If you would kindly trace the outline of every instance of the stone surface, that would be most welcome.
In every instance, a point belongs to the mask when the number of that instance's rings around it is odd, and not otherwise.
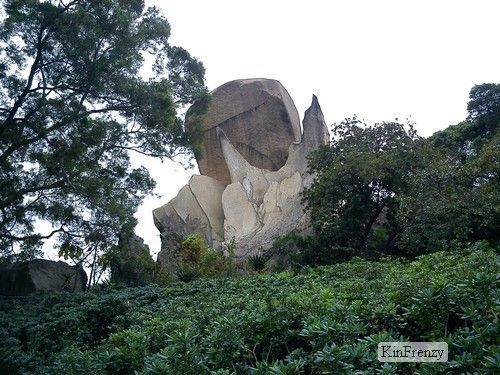
[[[197,223],[182,220],[175,210],[169,202],[163,206],[154,210],[153,215],[154,222],[160,233],[161,245],[161,250],[158,255],[158,262],[168,270],[172,271],[179,253],[181,240],[190,233],[199,232],[202,226]],[[205,228],[201,234],[206,239],[208,235]]]
[[[309,232],[308,217],[304,212],[300,194],[304,187],[308,187],[314,177],[307,174],[307,155],[329,141],[329,133],[317,98],[313,96],[311,105],[305,114],[303,124],[304,132],[300,143],[294,143],[289,146],[289,154],[285,165],[275,172],[256,168],[250,165],[232,144],[223,131],[219,133],[221,145],[233,183],[238,182],[242,185],[249,198],[248,199],[257,213],[257,220],[253,221],[254,227],[250,230],[235,234],[230,230],[231,235],[235,237],[237,259],[241,260],[271,246],[275,237],[284,235],[292,230],[296,230],[304,234]],[[225,233],[227,241],[229,233]]]
[[[222,194],[225,187],[222,183],[208,176],[192,176],[188,184],[181,189],[176,197],[163,206],[154,210],[153,215],[154,222],[160,233],[162,244],[161,250],[158,256],[158,261],[162,264],[167,266],[175,262],[180,249],[180,244],[183,238],[192,233],[196,232],[200,233],[206,242],[211,245],[222,242],[224,234],[224,218],[222,208]]]
[[[305,188],[312,180],[312,176],[307,174],[307,157],[311,152],[328,143],[330,138],[328,130],[317,97],[313,95],[311,106],[305,112],[303,123],[303,133],[301,142],[298,144],[291,144],[289,151],[289,155],[286,164],[276,172],[265,172],[265,176],[268,181],[280,181],[290,176],[298,171],[303,177],[304,181],[303,183]]]
[[[277,170],[285,164],[288,154],[289,145],[300,140],[301,133],[299,116],[291,97],[282,85],[277,80],[261,79],[243,79],[229,82],[215,89],[211,94],[211,102],[207,112],[202,116],[190,116],[189,110],[186,119],[186,125],[189,130],[196,124],[201,124],[204,131],[201,158],[197,159],[200,173],[214,178],[226,184],[232,183],[220,145],[217,128],[222,129],[230,141],[238,151],[252,166],[273,171]]]
[[[232,182],[239,182],[244,188],[249,198],[254,204],[259,205],[262,203],[263,196],[269,187],[269,182],[265,175],[265,170],[257,168],[251,165],[245,159],[235,148],[226,136],[224,132],[220,131],[219,134],[219,139],[223,153],[230,175]]]
[[[242,184],[237,182],[227,186],[222,197],[222,205],[225,217],[224,226],[224,235],[226,239],[238,238],[244,236],[254,233],[259,227],[258,216],[255,207],[250,200]]]
[[[159,255],[159,261],[167,265],[175,262],[175,255],[181,239],[192,232],[200,232],[211,246],[222,247],[234,239],[236,246],[236,257],[239,262],[269,247],[275,237],[284,235],[293,230],[306,234],[310,232],[309,217],[305,212],[300,193],[310,185],[314,177],[307,173],[307,155],[329,141],[329,135],[318,100],[314,95],[312,102],[304,117],[302,135],[293,102],[281,85],[276,81],[258,79],[233,81],[215,90],[211,108],[205,116],[203,126],[207,135],[204,146],[208,152],[199,163],[201,172],[210,176],[193,176],[190,181],[171,202],[154,211],[155,223],[160,231],[162,240],[162,250]],[[270,156],[272,149],[286,150],[286,155],[271,166],[263,162],[248,150],[252,148],[262,150],[267,148]],[[281,112],[283,118],[290,119],[277,125],[276,115]],[[248,136],[255,129],[261,129],[261,134]],[[288,129],[288,136],[283,136],[283,129]],[[283,116],[283,107],[289,115]]]
[[[222,207],[222,196],[225,186],[223,184],[216,180],[207,176],[193,175],[189,181],[189,185],[194,196],[208,219],[211,228],[212,240],[220,241],[224,241],[224,230],[223,226],[224,218],[224,213]]]
[[[71,266],[64,262],[40,259],[36,259],[31,261],[12,264],[0,267],[0,295],[17,296],[28,295],[40,291],[51,291],[58,292],[62,291],[77,292],[82,292],[86,289],[87,275],[81,266]]]

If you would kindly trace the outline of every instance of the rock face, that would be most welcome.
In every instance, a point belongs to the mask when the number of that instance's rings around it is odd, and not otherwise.
[[[217,129],[222,129],[237,150],[252,166],[269,170],[276,171],[285,164],[288,154],[288,148],[291,143],[300,141],[301,130],[299,116],[291,97],[282,85],[277,80],[261,79],[243,79],[229,82],[215,89],[211,94],[211,103],[206,113],[201,117],[194,118],[189,111],[186,118],[186,125],[188,129],[196,124],[202,125],[203,133],[202,155],[198,160],[200,173],[220,181],[227,185],[232,183],[220,145]]]
[[[224,240],[224,214],[222,208],[222,195],[225,187],[223,183],[207,176],[194,175],[190,179],[188,184],[182,188],[176,197],[163,206],[154,210],[153,215],[154,222],[160,233],[162,244],[162,250],[158,256],[158,261],[169,268],[173,265],[172,259],[176,258],[182,239],[190,233],[199,232],[208,243],[217,245]]]
[[[211,246],[220,247],[234,239],[236,246],[236,259],[242,260],[271,246],[274,238],[294,230],[305,233],[309,230],[309,220],[303,209],[300,193],[311,184],[313,177],[307,174],[307,155],[312,151],[329,142],[329,134],[317,98],[313,96],[312,104],[305,114],[302,134],[294,103],[278,81],[259,79],[232,81],[213,91],[210,109],[203,117],[205,133],[204,143],[205,153],[202,160],[198,160],[201,173],[208,176],[194,176],[175,198],[153,212],[155,223],[161,233],[162,247],[158,260],[168,268],[175,263],[180,239],[192,232],[199,232]]]
[[[313,177],[307,174],[307,155],[329,141],[329,134],[317,99],[314,95],[312,104],[305,114],[303,125],[304,132],[300,143],[290,145],[287,161],[283,167],[276,171],[270,171],[253,167],[244,158],[235,148],[224,134],[220,132],[220,140],[223,151],[233,183],[227,186],[222,198],[225,218],[224,224],[225,234],[225,239],[229,240],[234,237],[237,245],[237,258],[245,258],[271,246],[273,239],[277,236],[283,235],[295,229],[303,233],[308,230],[308,217],[304,212],[300,194],[304,188],[309,186]],[[226,194],[227,189],[233,189],[234,185],[242,187],[247,199],[246,205],[250,204],[252,209],[239,210],[239,206],[243,200],[233,201]],[[245,230],[235,230],[240,222],[246,223]]]
[[[87,275],[81,266],[71,266],[64,262],[39,259],[36,260],[4,266],[0,268],[0,295],[17,296],[27,295],[39,291],[57,291],[84,292],[87,281]]]

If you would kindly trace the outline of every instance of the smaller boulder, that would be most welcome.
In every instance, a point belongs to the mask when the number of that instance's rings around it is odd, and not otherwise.
[[[11,264],[0,267],[0,295],[15,296],[25,296],[40,291],[52,291],[59,292],[63,291],[74,292],[81,292],[85,291],[87,280],[87,276],[81,265],[73,266],[61,261],[54,261],[42,259],[37,259],[30,261]]]

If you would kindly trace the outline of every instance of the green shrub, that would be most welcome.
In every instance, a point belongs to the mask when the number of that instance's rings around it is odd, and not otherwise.
[[[333,245],[326,239],[319,235],[302,236],[293,231],[283,236],[274,239],[272,246],[267,253],[273,260],[273,269],[277,271],[288,269],[299,270],[304,266],[312,266],[333,264],[346,261],[357,255],[360,255],[358,251],[352,248]]]
[[[195,266],[199,264],[200,260],[204,254],[208,251],[208,246],[205,242],[202,237],[199,233],[194,233],[189,235],[182,241],[181,245],[180,260],[181,264],[190,265]]]
[[[265,270],[270,260],[270,256],[267,254],[256,254],[249,257],[248,256],[247,262],[253,271],[257,272],[261,272]]]
[[[125,283],[126,285],[133,286],[148,284],[154,281],[155,272],[156,268],[156,264],[149,254],[139,256],[137,255],[130,255],[120,258],[120,268],[118,272],[115,268],[111,274],[111,282],[120,283]]]
[[[176,269],[176,273],[175,275],[177,279],[183,282],[189,282],[195,280],[199,278],[199,271],[190,266],[180,265],[178,265]]]
[[[107,358],[106,371],[113,374],[128,374],[132,375],[135,373],[135,369],[141,368],[147,355],[147,353],[149,338],[145,333],[139,330],[124,330],[111,336],[108,343],[111,349],[106,353],[109,353]]]
[[[83,294],[36,295],[26,298],[0,297],[0,373],[11,374],[211,374],[293,374],[354,373],[365,374],[388,373],[406,374],[469,373],[498,374],[498,339],[500,332],[498,317],[500,294],[499,287],[500,256],[484,242],[461,251],[441,252],[423,256],[411,261],[397,259],[372,261],[355,258],[348,262],[315,268],[304,268],[298,273],[287,272],[255,275],[251,277],[198,279],[190,283],[172,283],[167,289],[153,286],[130,288],[109,287]],[[377,344],[383,341],[446,341],[450,349],[449,362],[441,364],[381,363],[377,360]]]
[[[182,281],[191,281],[200,277],[215,277],[225,275],[231,259],[225,257],[221,251],[214,250],[207,245],[199,233],[194,233],[186,237],[181,244],[181,249],[178,263],[176,273],[177,278]]]
[[[149,246],[145,245],[143,239],[139,237],[124,231],[120,236],[119,244],[112,249],[103,260],[104,264],[110,263],[111,269],[111,274],[110,281],[113,283],[123,283],[129,286],[133,286],[144,285],[155,281],[155,276],[157,276],[157,265],[150,254]]]

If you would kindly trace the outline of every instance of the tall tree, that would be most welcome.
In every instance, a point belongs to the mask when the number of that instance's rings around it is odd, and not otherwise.
[[[145,168],[130,168],[129,153],[134,152],[160,158],[172,158],[176,155],[189,152],[191,137],[185,133],[176,109],[205,94],[203,65],[185,50],[169,44],[170,25],[156,8],[145,8],[143,0],[8,0],[2,2],[4,10],[0,38],[0,254],[11,259],[31,258],[38,255],[43,240],[57,236],[63,254],[97,262],[99,253],[117,241],[120,229],[131,231],[135,224],[133,215],[143,196],[152,190],[154,183]],[[41,233],[34,224],[39,220],[49,221],[53,229]],[[151,66],[154,78],[144,79],[141,74]]]
[[[428,139],[418,138],[411,127],[408,132],[401,124],[386,123],[367,126],[355,119],[348,119],[333,127],[334,139],[329,146],[311,154],[309,167],[316,177],[311,187],[304,192],[316,234],[315,241],[321,241],[319,247],[314,244],[314,252],[329,251],[348,255],[381,251],[411,256],[437,250],[455,241],[464,242],[487,240],[494,243],[499,241],[500,213],[499,157],[500,153],[500,84],[482,84],[472,88],[468,105],[469,116],[466,120],[437,133]]]
[[[434,134],[430,138],[432,145],[438,148],[448,150],[454,153],[464,162],[478,156],[483,146],[491,140],[497,133],[500,126],[500,84],[481,84],[473,87],[470,92],[467,108],[469,115],[467,119],[456,125],[451,126]]]
[[[317,235],[332,246],[340,248],[352,248],[363,252],[378,251],[380,247],[392,246],[395,235],[393,218],[396,210],[395,196],[405,188],[407,179],[411,170],[418,161],[418,156],[414,151],[419,139],[411,126],[407,129],[400,123],[382,123],[369,126],[354,118],[346,120],[333,126],[333,139],[330,145],[311,154],[309,164],[310,170],[316,176],[312,186],[304,191],[304,195]]]
[[[399,240],[400,245],[408,252],[416,254],[436,249],[446,242],[487,240],[494,243],[500,240],[500,84],[482,84],[473,87],[470,92],[468,107],[469,115],[467,120],[436,133],[426,141],[428,146],[425,153],[426,167],[419,170],[413,175],[406,191],[400,197],[400,209],[397,216],[402,231]]]
[[[398,197],[397,221],[400,231],[398,238],[399,247],[408,255],[416,255],[442,249],[454,241],[465,242],[484,240],[498,243],[500,223],[500,192],[499,177],[500,133],[484,146],[478,156],[471,160],[464,162],[452,152],[431,147],[422,148],[427,152],[421,157],[426,160],[426,166],[415,171],[409,180],[406,188]]]

